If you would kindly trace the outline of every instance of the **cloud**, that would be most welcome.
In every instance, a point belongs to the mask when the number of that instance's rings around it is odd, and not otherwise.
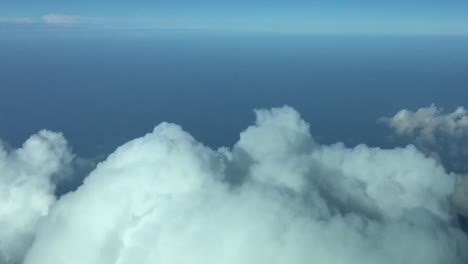
[[[75,16],[55,14],[50,14],[39,17],[0,17],[0,24],[37,24],[58,25],[72,25],[81,24],[85,19],[81,16]]]
[[[433,105],[429,106],[431,107],[420,108],[414,112],[405,109],[400,111],[393,117],[383,119],[400,135],[408,135],[421,137],[428,141],[435,142],[437,133],[441,133],[456,138],[464,137],[468,135],[468,112],[462,107],[458,107],[453,113],[444,113],[444,110]]]
[[[461,177],[457,179],[457,181],[455,191],[453,197],[453,201],[455,206],[458,210],[460,212],[464,213],[465,216],[468,217],[468,177]]]
[[[408,142],[414,143],[421,151],[439,160],[447,169],[459,172],[468,173],[468,146],[466,143],[468,139],[468,111],[461,106],[451,113],[445,113],[443,109],[432,105],[430,107],[420,108],[414,112],[406,109],[400,111],[392,117],[388,118],[381,118],[381,120],[389,126],[394,131],[396,135]]]
[[[399,138],[403,139],[407,143],[412,143],[421,151],[433,157],[437,160],[448,170],[468,175],[468,111],[463,107],[458,107],[452,113],[447,113],[441,108],[432,105],[429,107],[420,108],[413,112],[405,109],[400,111],[392,117],[381,118],[381,120],[389,126]],[[455,194],[453,198],[454,202],[461,213],[468,217],[468,176],[460,175],[457,181]]]
[[[372,148],[362,145],[347,149],[343,144],[321,145],[314,141],[309,131],[309,126],[293,108],[284,107],[256,111],[256,122],[241,133],[239,141],[231,148],[210,149],[199,142],[177,125],[165,123],[158,125],[151,133],[124,144],[93,170],[78,189],[63,196],[52,206],[46,217],[42,219],[33,243],[24,260],[24,264],[87,263],[181,263],[315,263],[466,263],[468,259],[468,237],[458,227],[455,218],[455,209],[451,202],[457,175],[445,172],[442,166],[413,147],[389,149]],[[67,151],[53,151],[43,155],[28,155],[27,164],[63,164],[44,162],[43,157],[69,155]],[[11,175],[24,175],[18,170],[24,166],[15,159],[2,162],[16,164]],[[49,189],[40,187],[46,197],[51,197]],[[53,200],[52,196],[43,207],[48,209]],[[24,207],[28,211],[34,211],[34,206]]]
[[[50,15],[45,15],[41,17],[42,22],[46,24],[58,24],[67,25],[78,24],[82,21],[82,17],[80,16],[61,15],[57,14],[48,14]]]
[[[4,144],[0,144],[0,264],[19,263],[29,247],[31,246],[38,223],[47,215],[51,206],[55,202],[54,189],[55,183],[60,180],[60,173],[73,159],[63,135],[44,130],[30,137],[21,148],[13,151],[7,150]]]

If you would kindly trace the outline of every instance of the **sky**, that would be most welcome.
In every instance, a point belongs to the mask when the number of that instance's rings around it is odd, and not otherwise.
[[[210,0],[196,1],[73,1],[40,1],[25,0],[15,1],[7,0],[1,2],[0,23],[21,24],[35,23],[58,24],[83,24],[111,28],[154,28],[219,31],[296,33],[345,34],[400,34],[459,35],[468,33],[468,3],[464,1],[362,1],[355,0],[337,1],[217,1]]]

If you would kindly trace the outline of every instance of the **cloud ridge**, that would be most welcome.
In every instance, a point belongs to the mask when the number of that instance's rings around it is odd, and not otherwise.
[[[37,134],[30,137],[21,148],[13,151],[7,150],[6,146],[0,143],[0,251],[0,263],[19,263],[32,243],[38,223],[47,216],[51,206],[55,201],[54,190],[56,182],[60,179],[60,172],[67,167],[73,157],[64,137],[60,134],[49,131],[43,130]]]
[[[0,263],[50,264],[69,263],[108,264],[119,263],[205,263],[300,263],[309,262],[332,263],[439,263],[460,264],[468,262],[468,237],[457,224],[455,205],[450,201],[454,195],[464,197],[465,193],[454,193],[454,187],[459,179],[458,175],[448,172],[435,160],[412,146],[390,149],[371,148],[363,144],[349,149],[343,144],[321,145],[312,138],[309,126],[292,107],[255,110],[256,122],[240,134],[239,141],[232,147],[215,150],[203,145],[176,124],[164,123],[156,126],[152,132],[124,144],[95,167],[79,188],[58,198],[53,193],[74,158],[66,141],[61,134],[43,130],[29,139],[18,150],[8,150],[2,145],[0,153],[0,196],[2,200],[0,211]]]
[[[314,141],[309,131],[309,126],[293,108],[283,107],[269,110],[256,110],[256,123],[240,134],[240,139],[232,148],[210,149],[199,142],[177,125],[166,123],[159,124],[151,133],[122,145],[92,172],[77,191],[65,195],[57,202],[39,228],[34,242],[25,259],[25,264],[88,263],[288,263],[318,262],[325,263],[461,263],[468,261],[468,237],[457,227],[454,209],[450,201],[456,179],[456,174],[446,172],[438,163],[411,146],[393,149],[372,148],[362,145],[347,149],[343,144],[321,145]]]

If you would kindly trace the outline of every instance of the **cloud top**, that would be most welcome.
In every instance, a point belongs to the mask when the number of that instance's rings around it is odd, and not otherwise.
[[[60,179],[59,175],[66,168],[72,159],[67,143],[61,134],[43,130],[28,139],[21,148],[11,151],[6,149],[4,145],[0,144],[0,263],[18,263],[31,245],[39,221],[48,215],[49,209],[55,201],[54,190],[56,182]]]
[[[468,262],[468,236],[458,227],[452,197],[466,197],[466,193],[453,191],[458,175],[446,172],[441,165],[412,146],[392,149],[372,148],[362,145],[349,149],[342,144],[322,145],[315,141],[309,131],[309,126],[293,108],[286,107],[256,110],[256,122],[240,134],[239,140],[233,147],[214,150],[205,146],[176,124],[162,123],[144,136],[125,143],[96,167],[77,190],[56,198],[53,191],[68,169],[73,158],[67,143],[61,134],[43,130],[29,139],[17,150],[0,149],[0,263],[50,264],[179,263],[202,264],[274,263],[395,263],[462,264]]]
[[[24,264],[85,263],[226,263],[300,263],[309,262],[332,263],[464,263],[468,260],[468,237],[457,227],[450,201],[457,175],[448,173],[434,160],[426,156],[413,147],[390,149],[370,148],[364,145],[349,149],[342,144],[320,145],[313,140],[308,125],[293,108],[284,107],[256,111],[256,122],[241,133],[239,141],[232,148],[210,149],[199,142],[177,125],[162,123],[151,133],[122,145],[93,171],[78,190],[62,197],[54,206],[39,228],[32,247],[28,252]]]
[[[464,107],[459,107],[450,113],[447,113],[441,108],[431,105],[430,107],[420,108],[413,112],[405,109],[400,111],[390,118],[386,117],[380,119],[385,123],[393,130],[398,137],[406,142],[413,143],[423,152],[435,158],[444,165],[445,169],[461,173],[468,173],[468,146],[466,143],[468,139],[468,112]]]
[[[434,158],[439,162],[448,170],[468,175],[468,112],[465,108],[461,107],[456,108],[453,112],[445,112],[444,109],[431,105],[431,106],[418,109],[414,111],[403,109],[390,118],[381,118],[394,132],[397,137],[409,143],[413,143],[420,150],[426,154]],[[460,175],[457,181],[455,194],[453,200],[460,212],[468,217],[468,209],[466,205],[468,204],[468,176],[464,176]]]
[[[431,107],[420,108],[413,112],[405,109],[400,111],[392,117],[383,119],[390,127],[394,129],[397,134],[405,136],[414,136],[430,142],[434,142],[437,141],[436,136],[440,133],[444,135],[456,138],[460,138],[468,135],[468,111],[461,107],[459,107],[450,113],[444,113],[444,110],[433,105],[429,106]]]

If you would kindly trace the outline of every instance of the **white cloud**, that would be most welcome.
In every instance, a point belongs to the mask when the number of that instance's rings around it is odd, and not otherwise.
[[[64,15],[54,14],[48,14],[50,15],[45,15],[41,17],[42,22],[46,24],[67,24],[69,25],[74,24],[78,24],[81,22],[82,18],[83,17],[77,16]]]
[[[448,170],[468,174],[468,112],[465,108],[461,107],[456,108],[453,112],[447,113],[441,108],[432,105],[429,107],[420,108],[413,112],[405,109],[400,111],[391,118],[382,118],[380,119],[391,127],[396,135],[410,143],[414,143],[419,150],[437,159]],[[454,198],[455,203],[462,213],[468,216],[468,194],[468,176],[459,176],[457,187]]]
[[[398,135],[409,136],[413,136],[429,142],[436,142],[438,133],[455,138],[460,138],[468,135],[468,111],[462,107],[458,107],[453,113],[444,113],[443,109],[439,108],[432,104],[430,107],[420,108],[414,112],[405,109],[400,111],[393,118],[383,118]]]
[[[400,139],[406,140],[406,142],[413,143],[422,151],[438,160],[449,170],[464,173],[468,173],[468,146],[466,143],[468,139],[468,111],[461,106],[451,113],[445,113],[441,108],[431,105],[430,107],[420,108],[414,112],[406,109],[400,111],[392,117],[386,117],[379,119],[390,127]]]
[[[13,151],[7,151],[3,144],[0,145],[0,264],[18,263],[31,245],[38,222],[49,213],[50,206],[55,202],[54,189],[56,178],[72,159],[65,140],[62,135],[44,130],[30,137],[21,148]]]
[[[93,171],[78,190],[62,197],[43,220],[24,264],[89,263],[142,263],[224,263],[402,263],[466,263],[468,259],[468,238],[454,223],[454,209],[450,201],[457,175],[446,173],[438,163],[412,147],[389,149],[370,148],[363,145],[350,149],[338,144],[328,146],[317,144],[309,133],[309,127],[293,108],[285,107],[269,110],[258,110],[256,124],[241,133],[239,142],[231,149],[223,148],[216,151],[204,146],[176,125],[164,123],[156,127],[153,132],[122,145]],[[41,156],[31,156],[31,161]]]

